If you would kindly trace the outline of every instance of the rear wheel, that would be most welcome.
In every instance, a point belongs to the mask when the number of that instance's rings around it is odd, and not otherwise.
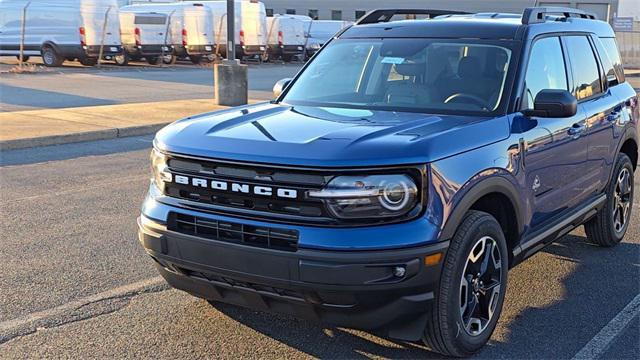
[[[153,65],[159,65],[161,60],[159,56],[150,56],[145,58],[148,64]]]
[[[204,58],[200,55],[190,55],[189,57],[191,62],[194,64],[200,64],[202,62],[202,58]]]
[[[462,357],[471,355],[481,349],[490,338],[495,328],[502,309],[507,284],[508,256],[506,242],[500,224],[489,214],[478,211],[470,211],[456,232],[448,250],[442,272],[439,291],[430,312],[430,318],[425,330],[424,341],[431,349],[444,355]]]
[[[95,66],[97,63],[97,58],[83,58],[79,59],[79,61],[82,65],[87,66]]]
[[[622,153],[618,155],[613,176],[607,187],[606,193],[607,197],[605,205],[596,215],[593,219],[589,220],[584,226],[588,240],[598,245],[606,247],[611,247],[617,245],[623,238],[628,228],[633,203],[634,187],[634,174],[632,162],[626,154]]]
[[[42,57],[43,62],[45,66],[50,67],[56,67],[60,66],[64,62],[64,58],[57,54],[56,50],[51,46],[44,46],[41,51]]]
[[[24,55],[23,56],[23,62],[28,62],[29,58],[31,57]],[[16,55],[16,57],[18,60],[19,62],[20,60],[20,55]]]

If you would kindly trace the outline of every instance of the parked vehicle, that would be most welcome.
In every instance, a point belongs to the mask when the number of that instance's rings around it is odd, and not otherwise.
[[[156,65],[162,61],[162,56],[171,54],[172,52],[167,42],[168,34],[168,16],[162,13],[131,10],[124,7],[120,9],[121,38],[124,50],[123,54],[115,58],[117,65],[128,65],[129,59],[138,60],[145,58],[149,64]]]
[[[235,26],[236,32],[235,36],[236,52],[236,57],[240,58],[249,57],[262,56],[265,52],[267,44],[267,27],[266,12],[264,3],[254,0],[235,0]],[[226,52],[227,26],[226,1],[206,1],[200,3],[206,6],[212,11],[213,19],[216,35],[216,46],[217,54],[224,56]]]
[[[213,21],[213,17],[210,9],[199,3],[157,3],[153,4],[145,4],[125,6],[122,9],[126,11],[141,12],[153,12],[166,15],[168,19],[170,30],[167,37],[167,44],[170,49],[169,59],[164,62],[171,63],[175,62],[175,58],[184,58],[189,57],[193,63],[200,63],[202,59],[213,54],[215,37]]]
[[[21,39],[23,9],[27,5],[24,40],[24,53],[25,57],[34,56],[41,56],[45,66],[60,66],[66,60],[78,60],[84,65],[94,65],[97,61],[100,51],[101,44],[103,44],[103,56],[108,59],[122,52],[119,31],[118,6],[116,0],[60,0],[44,2],[17,0],[1,0],[0,5],[0,56],[11,55],[19,56]],[[106,28],[103,32],[106,16]]]
[[[286,62],[290,62],[295,57],[303,57],[305,52],[305,46],[306,40],[304,22],[298,18],[286,15],[275,15],[277,16],[267,18],[268,38],[268,52],[271,58],[280,58]]]
[[[220,302],[305,317],[341,326],[385,331],[388,336],[406,341],[424,340],[430,349],[446,355],[467,356],[479,351],[492,335],[500,316],[508,283],[508,270],[582,224],[588,240],[603,247],[616,246],[628,230],[634,194],[634,172],[638,164],[640,105],[637,94],[625,79],[612,27],[589,13],[577,9],[533,7],[516,18],[513,14],[472,14],[438,17],[455,11],[390,9],[371,12],[325,45],[294,79],[282,79],[274,88],[276,100],[183,119],[157,132],[151,156],[153,177],[139,220],[139,239],[159,271],[171,286],[209,300],[215,307]],[[394,15],[430,15],[428,20],[389,21]],[[594,280],[590,292],[611,285]]]
[[[306,31],[307,36],[306,49],[307,58],[312,56],[328,41],[341,30],[351,25],[351,23],[347,21],[327,20],[313,20],[307,24]]]

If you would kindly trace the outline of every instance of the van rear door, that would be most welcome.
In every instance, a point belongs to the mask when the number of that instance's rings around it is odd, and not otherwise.
[[[162,45],[165,41],[165,34],[167,26],[167,17],[165,14],[153,13],[135,13],[134,26],[139,29],[140,35],[140,41],[141,45]],[[168,37],[166,41],[169,41]]]
[[[214,41],[213,17],[210,10],[206,8],[194,6],[194,7],[185,8],[184,13],[184,20],[183,29],[186,30],[188,45],[212,45]]]
[[[102,31],[106,20],[106,25],[104,37],[104,46],[117,46],[121,45],[120,32],[120,24],[117,3],[109,1],[99,1],[89,2],[81,1],[80,10],[81,25],[84,29],[84,38],[87,46],[100,46],[103,36]]]
[[[266,23],[266,12],[263,2],[244,1],[240,3],[241,5],[241,29],[244,33],[244,41],[245,45],[261,45],[263,46],[267,44],[267,33],[268,31]]]

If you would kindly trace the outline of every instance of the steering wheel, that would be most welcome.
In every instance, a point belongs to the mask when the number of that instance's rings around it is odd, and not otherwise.
[[[471,100],[473,103],[481,107],[481,109],[488,111],[490,110],[490,104],[485,100],[475,95],[464,93],[455,93],[447,98],[444,102],[444,103],[448,103],[454,101],[458,99],[463,99],[463,98]]]

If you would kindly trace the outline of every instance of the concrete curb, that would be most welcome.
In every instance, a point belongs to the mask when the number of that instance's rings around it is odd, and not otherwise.
[[[23,149],[82,142],[113,139],[117,138],[146,135],[153,134],[171,122],[162,123],[101,130],[88,131],[69,134],[56,135],[40,137],[19,139],[0,141],[0,150],[2,151]]]

